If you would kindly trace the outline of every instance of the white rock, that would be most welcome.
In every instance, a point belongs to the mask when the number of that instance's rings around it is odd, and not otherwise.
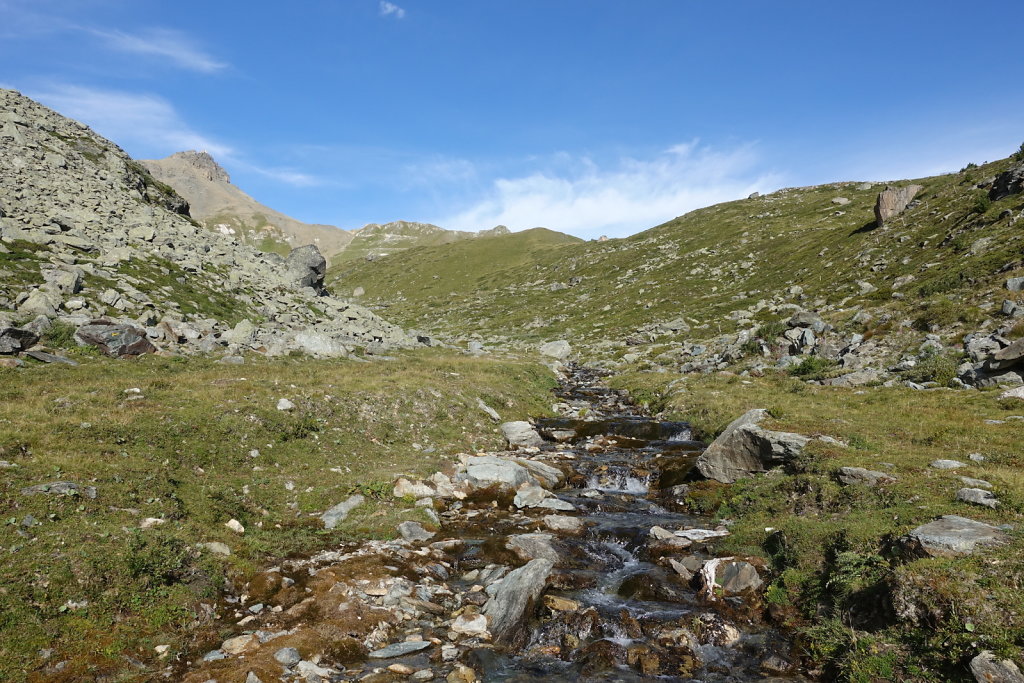
[[[245,530],[243,526],[237,519],[232,519],[225,524],[226,527],[234,532],[240,534],[244,534]]]
[[[277,404],[277,409],[281,411],[289,411],[294,410],[296,406],[293,402],[286,398],[281,398]]]

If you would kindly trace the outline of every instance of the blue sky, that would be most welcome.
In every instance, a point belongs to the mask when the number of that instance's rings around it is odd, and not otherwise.
[[[881,180],[928,175],[1006,156],[1024,142],[1024,50],[1020,49],[1024,2],[997,0],[982,5],[955,1],[675,0],[296,0],[290,3],[174,0],[0,0],[0,81],[94,127],[138,158],[158,158],[187,148],[207,149],[231,172],[234,183],[265,204],[300,219],[353,229],[371,221],[419,220],[459,229],[548,227],[586,237],[628,235],[704,205],[783,187],[846,180]]]

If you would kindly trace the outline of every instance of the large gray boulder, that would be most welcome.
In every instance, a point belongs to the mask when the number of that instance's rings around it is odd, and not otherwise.
[[[883,226],[885,222],[903,212],[916,195],[924,187],[914,184],[896,188],[888,187],[878,195],[874,211],[878,226]]]
[[[729,425],[723,432],[698,458],[696,468],[704,477],[725,483],[733,483],[738,479],[769,470],[773,467],[784,464],[799,455],[810,439],[799,434],[766,430],[758,425],[768,413],[762,409],[754,409],[746,413]]]
[[[545,441],[532,425],[526,421],[514,421],[503,423],[500,427],[502,433],[510,447],[539,447],[544,445]]]
[[[997,201],[1013,194],[1021,193],[1024,189],[1024,162],[1023,162],[996,176],[989,193],[989,198],[993,201]]]
[[[1024,339],[1018,339],[1009,345],[994,352],[989,358],[987,362],[987,369],[991,371],[997,371],[1006,369],[1019,364],[1024,357]]]
[[[308,287],[316,291],[319,296],[327,293],[324,287],[324,279],[326,271],[326,260],[315,245],[306,245],[292,250],[285,260],[286,272],[289,283],[299,288]]]
[[[81,345],[98,347],[105,354],[113,357],[134,356],[154,352],[158,349],[150,342],[144,329],[124,324],[120,324],[105,320],[95,320],[86,325],[79,327],[75,334],[75,340]]]
[[[39,336],[29,330],[20,328],[10,327],[0,327],[0,354],[14,354],[28,349],[39,341]]]
[[[539,347],[540,353],[544,355],[560,361],[566,360],[571,353],[571,346],[567,340],[557,340],[556,341],[548,342]]]
[[[970,669],[977,683],[1024,683],[1024,676],[1014,662],[1006,659],[998,659],[991,651],[983,651],[971,660]]]
[[[524,635],[523,630],[519,628],[525,618],[529,617],[537,606],[540,597],[546,587],[554,564],[553,560],[540,558],[532,560],[524,566],[512,571],[499,583],[488,586],[488,593],[492,596],[481,611],[489,618],[489,629],[499,642],[512,643]]]
[[[991,525],[954,515],[945,515],[937,520],[920,526],[911,531],[902,541],[903,548],[913,555],[925,557],[952,557],[972,554],[980,547],[990,547],[1004,545],[1009,541],[1008,535],[1000,529]]]

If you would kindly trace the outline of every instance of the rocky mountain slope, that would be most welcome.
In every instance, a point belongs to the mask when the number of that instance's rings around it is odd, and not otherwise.
[[[263,251],[286,254],[293,247],[315,244],[328,259],[345,248],[352,239],[351,233],[333,226],[303,223],[263,205],[231,183],[230,176],[207,152],[183,151],[160,160],[144,160],[140,162],[157,180],[171,187],[189,202],[191,215],[210,229],[236,238]]]
[[[222,351],[229,354],[253,349],[273,356],[297,350],[324,356],[345,355],[351,347],[378,349],[417,345],[417,339],[360,307],[327,295],[322,285],[326,262],[314,245],[292,250],[287,257],[259,251],[232,236],[206,230],[189,218],[187,203],[116,146],[88,129],[11,90],[0,91],[0,152],[6,162],[0,172],[0,331],[25,322],[36,337],[55,322],[77,328],[104,317],[132,327],[134,334],[169,351]],[[5,332],[4,353],[27,349],[31,338]]]
[[[1003,349],[1019,334],[1021,257],[1020,230],[1024,198],[1019,192],[1022,155],[979,166],[971,164],[959,173],[891,184],[847,182],[781,191],[699,210],[629,238],[602,242],[566,242],[531,251],[516,263],[490,266],[494,251],[472,253],[463,245],[420,248],[369,263],[352,263],[331,273],[334,280],[367,291],[365,302],[402,321],[446,335],[476,338],[491,346],[530,346],[553,339],[567,338],[587,357],[611,367],[638,364],[653,368],[692,370],[788,368],[805,362],[836,375],[868,368],[909,370],[922,353],[968,353],[974,366],[958,372],[968,382],[995,368],[976,365],[988,357],[978,344]],[[867,373],[850,381],[873,381],[880,376]],[[973,350],[962,347],[963,336],[972,335]]]

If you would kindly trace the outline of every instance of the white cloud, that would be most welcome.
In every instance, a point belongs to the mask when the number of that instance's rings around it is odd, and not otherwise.
[[[233,152],[229,146],[219,143],[193,130],[181,117],[170,102],[156,95],[95,89],[71,85],[56,85],[44,90],[36,90],[27,94],[64,115],[87,124],[104,136],[132,149],[135,155],[160,156],[187,149],[206,150],[215,156],[228,157]]]
[[[589,158],[560,154],[548,162],[548,168],[519,177],[495,179],[483,198],[466,208],[435,222],[448,228],[476,230],[502,224],[516,230],[541,226],[583,237],[624,236],[653,226],[700,207],[743,197],[754,191],[763,191],[781,185],[781,177],[756,170],[758,159],[752,146],[746,145],[720,152],[695,142],[675,146],[649,159],[622,158],[609,165],[600,165]]]
[[[311,187],[320,186],[325,184],[321,178],[290,168],[266,167],[256,165],[236,159],[231,159],[234,167],[250,171],[282,183],[296,187]]]
[[[397,19],[403,19],[406,14],[406,10],[386,0],[381,0],[379,4],[381,16],[387,16],[392,15]]]
[[[151,29],[139,34],[131,34],[120,31],[89,30],[91,33],[103,39],[108,47],[115,50],[164,58],[180,67],[204,73],[213,73],[227,68],[228,64],[217,60],[194,44],[192,40],[180,32],[167,29]]]

